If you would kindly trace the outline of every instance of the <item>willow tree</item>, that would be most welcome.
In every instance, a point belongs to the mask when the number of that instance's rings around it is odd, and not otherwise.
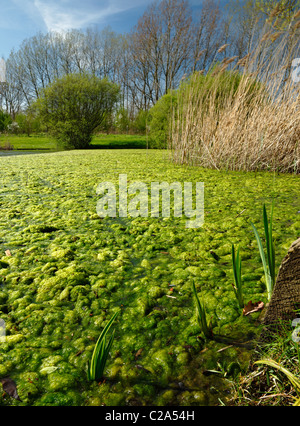
[[[95,129],[101,125],[112,111],[119,98],[120,87],[106,79],[100,79],[96,76],[85,74],[69,74],[58,79],[43,90],[33,107],[44,124],[48,127],[49,131],[63,146],[78,149],[84,149],[89,147]]]

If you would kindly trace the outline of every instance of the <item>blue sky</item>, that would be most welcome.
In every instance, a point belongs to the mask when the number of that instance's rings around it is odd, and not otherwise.
[[[121,32],[127,32],[134,26],[147,7],[154,0],[41,0],[1,0],[0,15],[0,57],[2,56],[6,59],[13,48],[17,49],[23,40],[34,35],[38,32],[57,31],[65,31],[71,29],[83,29],[87,27],[96,25],[100,30],[109,25],[114,31]],[[196,8],[201,6],[202,0],[191,0],[190,3]]]

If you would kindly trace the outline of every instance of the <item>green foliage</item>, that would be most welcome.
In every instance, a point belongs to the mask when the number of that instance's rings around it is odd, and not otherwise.
[[[273,289],[275,282],[275,247],[272,234],[273,209],[272,205],[272,211],[270,220],[269,224],[268,219],[265,204],[263,207],[263,216],[265,235],[266,244],[267,252],[267,259],[264,252],[263,245],[257,230],[254,224],[252,222],[251,224],[254,231],[258,246],[265,274],[266,285],[267,287],[268,299],[270,300],[272,295]]]
[[[4,112],[1,109],[0,112],[0,132],[6,131],[8,126],[13,123],[10,115],[9,114]]]
[[[171,92],[160,98],[160,99],[151,109],[149,112],[149,118],[148,122],[149,130],[149,148],[156,148],[160,149],[167,148],[170,135],[170,127],[172,119],[173,109],[176,108],[177,102],[177,96],[176,92]]]
[[[148,117],[149,116],[149,112],[144,110],[140,110],[135,118],[135,119],[133,123],[133,128],[137,133],[144,134],[146,133]]]
[[[20,113],[16,116],[15,121],[18,125],[18,134],[26,134],[29,136],[33,133],[40,133],[42,128],[40,120],[36,117],[30,112],[25,113]]]
[[[107,359],[113,343],[114,337],[114,330],[107,344],[106,342],[106,336],[118,314],[120,313],[117,311],[110,320],[102,332],[98,339],[94,349],[91,361],[88,365],[88,370],[87,374],[88,380],[94,380],[98,381],[102,378]]]
[[[48,128],[51,134],[66,147],[80,149],[89,147],[94,130],[103,123],[109,112],[111,112],[119,98],[119,86],[110,82],[106,79],[101,80],[97,77],[86,74],[69,74],[57,80],[42,91],[40,97],[33,106],[41,120]]]
[[[146,135],[115,134],[103,135],[105,134],[100,134],[93,137],[91,146],[100,149],[146,149],[147,145]]]
[[[194,281],[192,284],[192,290],[195,298],[197,311],[197,320],[202,332],[203,332],[204,336],[208,339],[212,338],[212,333],[207,321],[205,308],[203,304],[200,300],[197,293]]]
[[[236,255],[234,245],[232,245],[232,257],[233,271],[235,284],[234,289],[235,294],[237,299],[239,303],[239,307],[242,308],[244,307],[244,302],[242,289],[241,268],[241,260],[239,248],[238,249]]]
[[[117,131],[121,132],[125,132],[129,130],[130,124],[130,120],[128,110],[125,108],[121,108],[117,111],[115,120],[114,125]]]

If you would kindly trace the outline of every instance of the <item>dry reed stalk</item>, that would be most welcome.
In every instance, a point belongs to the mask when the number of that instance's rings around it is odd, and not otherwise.
[[[218,50],[217,53],[222,53],[225,49],[226,51],[226,49],[229,45],[230,44],[226,44],[222,45]]]
[[[181,97],[176,120],[173,120],[172,147],[173,160],[182,164],[195,164],[216,169],[245,170],[265,170],[295,173],[300,173],[300,84],[296,85],[291,79],[290,64],[295,55],[300,55],[296,40],[292,39],[290,35],[285,35],[273,45],[269,41],[277,39],[283,34],[267,32],[262,38],[256,49],[236,63],[236,67],[243,64],[244,72],[236,92],[229,91],[221,103],[219,97],[219,86],[224,83],[224,66],[229,59],[225,58],[221,67],[216,67],[211,74],[213,79],[208,89],[198,85],[196,75],[187,92]],[[253,91],[252,83],[256,80],[262,83]],[[232,76],[228,72],[228,80]],[[227,46],[219,48],[224,50]]]
[[[295,30],[299,28],[300,28],[300,20],[296,22],[293,27],[293,30]]]
[[[300,8],[295,14],[293,17],[293,19],[296,19],[300,17]]]

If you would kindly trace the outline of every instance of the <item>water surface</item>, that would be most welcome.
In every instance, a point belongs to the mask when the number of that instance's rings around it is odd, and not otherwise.
[[[15,151],[11,150],[13,151],[0,151],[0,157],[9,156],[15,156],[31,154],[38,154],[46,152],[44,151]]]

